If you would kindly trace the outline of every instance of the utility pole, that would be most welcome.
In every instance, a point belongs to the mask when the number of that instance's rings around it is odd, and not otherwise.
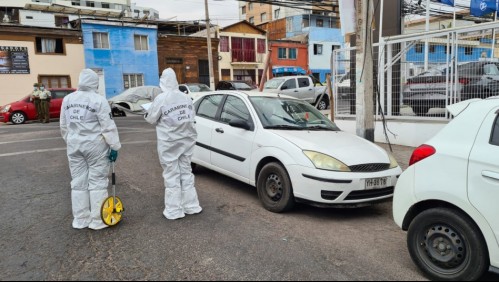
[[[215,80],[214,71],[213,56],[212,52],[211,35],[211,27],[209,15],[208,0],[205,0],[205,11],[206,15],[207,33],[208,56],[209,66],[210,86],[211,89],[215,89]]]
[[[426,72],[429,68],[429,42],[426,38],[425,43],[425,49],[424,68]],[[429,32],[430,30],[430,4],[431,6],[430,0],[427,0],[426,5],[426,29],[425,27],[426,32]]]
[[[374,77],[373,73],[374,69],[373,54],[372,24],[374,15],[370,8],[373,0],[355,0],[356,6],[356,82],[356,106],[357,112],[356,116],[357,130],[357,135],[374,143],[374,82]]]

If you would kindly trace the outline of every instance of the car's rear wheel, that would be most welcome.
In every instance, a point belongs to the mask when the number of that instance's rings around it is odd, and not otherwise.
[[[327,109],[329,106],[329,97],[326,95],[324,95],[322,99],[323,100],[318,101],[316,106],[318,110],[327,110]],[[318,100],[320,98],[319,96]]]
[[[14,124],[24,124],[27,120],[27,115],[22,112],[15,112],[11,114],[10,121]]]
[[[412,258],[417,265],[427,276],[433,280],[454,281],[474,281],[479,279],[487,272],[489,265],[489,258],[486,243],[479,229],[473,221],[465,214],[456,210],[441,208],[435,208],[423,212],[414,219],[409,228],[407,242],[409,251]]]
[[[418,116],[424,116],[428,113],[430,108],[429,107],[419,106],[412,106],[413,112]]]
[[[277,163],[269,163],[263,167],[258,177],[257,186],[258,195],[264,207],[271,212],[280,213],[285,212],[293,208],[295,203],[291,181],[287,172],[283,167],[283,166]]]

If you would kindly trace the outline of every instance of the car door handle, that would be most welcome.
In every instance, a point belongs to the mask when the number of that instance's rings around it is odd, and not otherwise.
[[[216,131],[218,133],[223,134],[224,132],[225,131],[221,128],[217,128]]]
[[[483,177],[490,178],[496,180],[498,180],[499,182],[499,173],[494,172],[490,171],[483,171],[482,174]]]
[[[297,93],[300,91],[296,90],[293,92]]]

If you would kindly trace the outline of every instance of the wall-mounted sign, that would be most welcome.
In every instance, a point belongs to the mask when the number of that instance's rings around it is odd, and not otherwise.
[[[27,47],[18,47],[0,46],[0,74],[30,74],[29,62],[28,49]]]

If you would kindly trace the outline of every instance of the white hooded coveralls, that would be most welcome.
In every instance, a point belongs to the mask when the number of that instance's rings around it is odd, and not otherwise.
[[[194,184],[195,181],[191,166],[191,161],[197,137],[197,132],[195,128],[195,113],[192,101],[188,96],[180,91],[176,76],[172,69],[168,69],[164,71],[160,80],[160,85],[163,92],[153,102],[146,116],[146,121],[156,125],[157,136],[158,140],[158,153],[160,161],[164,171],[163,173],[165,189],[165,205],[164,216],[169,219],[177,219],[185,217],[185,214],[196,214],[202,211]]]
[[[98,74],[89,69],[85,69],[80,74],[78,91],[65,97],[62,104],[60,123],[61,133],[67,145],[67,153],[72,179],[71,186],[72,190],[73,228],[80,229],[88,227],[95,230],[107,227],[101,219],[101,205],[108,196],[108,176],[110,168],[110,162],[109,157],[110,149],[118,151],[121,147],[117,128],[112,118],[111,109],[107,100],[97,93],[99,82]]]

